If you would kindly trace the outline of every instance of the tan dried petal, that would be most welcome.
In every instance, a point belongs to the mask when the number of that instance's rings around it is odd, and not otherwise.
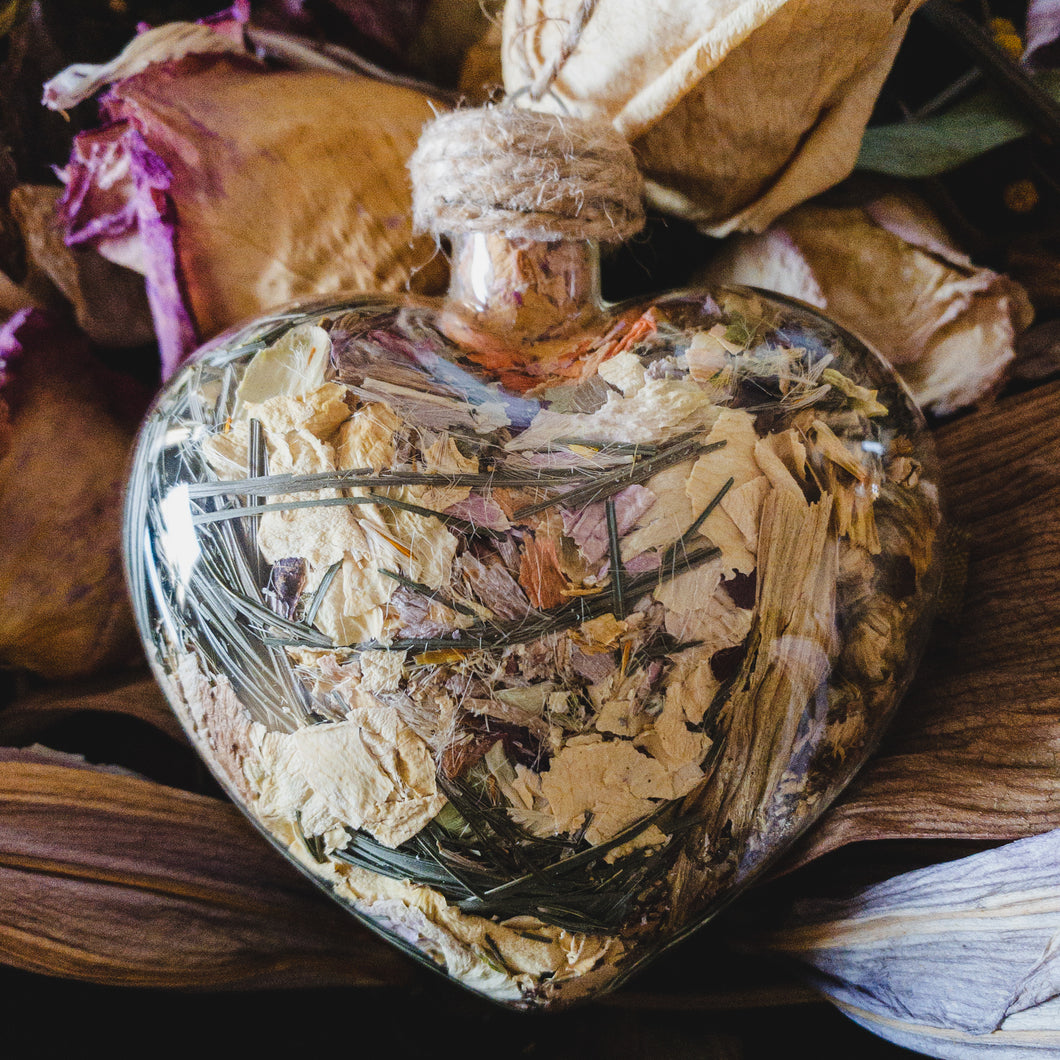
[[[303,71],[262,71],[249,66],[245,60],[223,56],[194,56],[163,67],[155,65],[113,87],[110,106],[113,118],[130,120],[173,173],[172,196],[178,220],[176,243],[180,271],[193,318],[203,338],[285,302],[343,291],[438,289],[446,272],[430,241],[412,237],[406,164],[424,124],[433,116],[430,100],[418,92],[360,76]]]
[[[22,285],[39,307],[68,302],[82,331],[98,345],[112,347],[135,346],[153,341],[154,333],[143,277],[129,269],[116,265],[92,251],[66,245],[63,231],[56,219],[55,204],[63,190],[57,186],[22,185],[14,189],[9,200],[10,209],[20,228],[27,258],[28,273]],[[59,298],[46,288],[58,291]]]
[[[395,710],[382,706],[353,708],[344,722],[319,724],[290,733],[262,733],[252,736],[261,760],[262,778],[259,796],[252,806],[264,819],[298,820],[307,837],[322,835],[334,828],[363,828],[386,846],[395,847],[415,835],[444,806],[446,799],[436,791],[434,763],[426,744],[403,723]]]
[[[658,761],[640,752],[627,740],[605,741],[599,736],[580,736],[572,739],[551,761],[549,769],[540,775],[541,790],[555,819],[555,832],[562,833],[577,831],[589,820],[586,838],[593,843],[603,842],[651,811],[657,799],[679,798],[691,790],[699,777],[675,777]]]
[[[10,423],[0,442],[0,658],[6,666],[23,667],[50,678],[76,678],[140,659],[122,572],[121,549],[122,490],[135,426],[115,406],[123,385],[92,360],[82,338],[61,328],[48,328],[41,319],[41,331],[34,334],[30,321],[18,336],[25,341],[23,352],[11,361],[11,380],[3,387],[11,408]]]
[[[922,406],[944,415],[973,402],[997,387],[1013,362],[1015,335],[1030,324],[1033,314],[1023,289],[1007,277],[973,265],[947,238],[927,206],[909,195],[889,195],[860,207],[803,206],[782,217],[775,227],[760,236],[738,236],[729,241],[698,278],[709,283],[743,283],[771,288],[813,303],[876,347],[903,377]]]
[[[623,0],[599,0],[577,35],[575,46],[535,105],[560,112],[609,118],[632,142],[648,180],[649,195],[660,208],[696,220],[717,236],[735,230],[760,231],[780,214],[840,181],[853,167],[874,102],[918,2],[880,0],[854,5],[838,0],[723,0],[708,4],[687,0],[661,5],[638,4],[634,18]],[[534,86],[559,56],[581,3],[577,0],[522,0],[506,5],[502,59],[508,93]]]

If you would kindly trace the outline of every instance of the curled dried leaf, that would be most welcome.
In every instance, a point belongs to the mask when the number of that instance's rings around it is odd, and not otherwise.
[[[1060,1041],[1060,1007],[1053,1003],[1060,990],[1060,962],[1056,957],[1055,938],[1060,928],[1060,903],[1054,886],[1060,866],[1060,831],[1053,831],[958,860],[907,873],[835,901],[812,901],[796,906],[783,928],[768,939],[768,947],[809,965],[813,984],[854,1020],[892,1042],[927,1055],[962,1060],[987,1056],[1054,1056]]]
[[[90,768],[45,753],[0,751],[0,920],[0,959],[22,969],[102,983],[173,988],[242,988],[395,984],[409,980],[405,960],[328,903],[271,851],[234,807],[218,800],[170,788],[137,777]]]
[[[733,237],[700,276],[707,283],[742,283],[773,289],[817,305],[875,346],[904,378],[921,406],[943,415],[978,401],[996,389],[1012,367],[1016,335],[1030,324],[1033,313],[1023,288],[1004,275],[976,266],[952,244],[925,203],[910,196],[890,194],[858,207],[831,207],[811,203],[793,210],[762,235]]]
[[[610,118],[633,144],[648,180],[649,196],[662,210],[692,219],[717,236],[736,230],[760,231],[783,212],[840,181],[853,169],[864,128],[918,1],[897,4],[887,0],[852,5],[836,0],[743,0],[704,4],[691,0],[663,5],[638,4],[635,18],[622,0],[603,0],[587,5],[578,0],[519,0],[505,6],[503,61],[505,86],[509,93],[522,91],[546,110]]]
[[[406,165],[423,124],[432,116],[431,101],[420,92],[360,76],[312,71],[268,71],[240,55],[190,55],[176,61],[154,64],[114,85],[103,103],[107,126],[78,136],[63,177],[68,187],[63,204],[69,242],[90,244],[112,260],[144,272],[166,375],[198,343],[238,321],[290,301],[348,290],[436,290],[444,279],[444,266],[435,257],[432,242],[412,239]]]

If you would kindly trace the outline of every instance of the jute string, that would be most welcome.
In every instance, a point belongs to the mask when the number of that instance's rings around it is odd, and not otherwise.
[[[490,232],[541,240],[568,238],[615,242],[631,237],[643,225],[642,179],[627,141],[607,122],[554,115],[504,106],[458,110],[438,118],[424,130],[409,164],[413,187],[413,219],[416,230],[434,233]]]

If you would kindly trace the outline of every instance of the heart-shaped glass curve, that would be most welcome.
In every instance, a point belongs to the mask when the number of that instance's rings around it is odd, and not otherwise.
[[[195,744],[225,789],[285,854],[375,931],[470,988],[513,1007],[557,1007],[608,989],[710,917],[759,875],[818,817],[871,751],[909,680],[925,639],[938,579],[939,508],[934,457],[920,417],[895,376],[869,348],[806,306],[749,289],[686,291],[604,309],[529,346],[452,302],[378,297],[294,309],[230,332],[204,350],[168,384],[143,425],[127,494],[126,565],[141,632],[160,683]],[[534,308],[521,296],[499,310]]]

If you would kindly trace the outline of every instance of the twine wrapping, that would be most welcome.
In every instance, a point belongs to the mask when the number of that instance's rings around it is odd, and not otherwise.
[[[572,238],[617,243],[636,233],[643,224],[642,180],[632,151],[624,137],[605,121],[566,117],[503,106],[459,110],[439,117],[424,130],[409,165],[413,186],[413,221],[417,230],[436,234],[478,231],[541,240]]]

